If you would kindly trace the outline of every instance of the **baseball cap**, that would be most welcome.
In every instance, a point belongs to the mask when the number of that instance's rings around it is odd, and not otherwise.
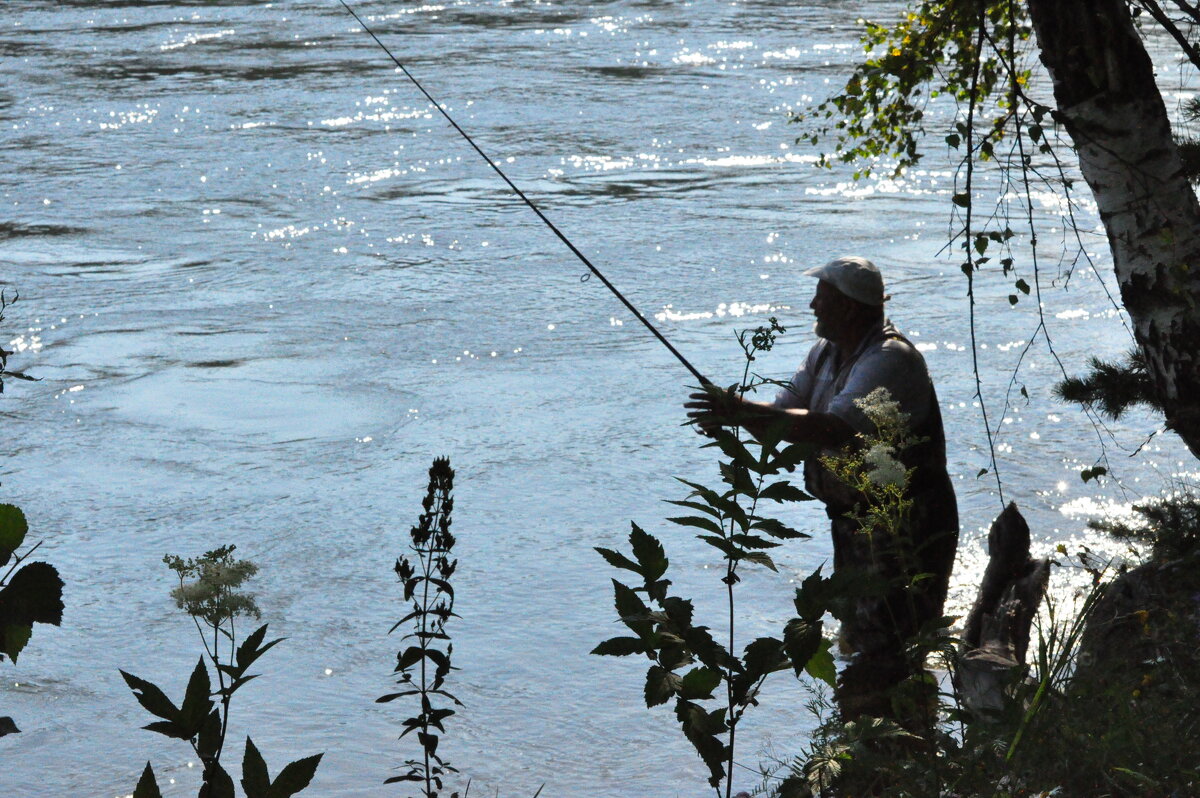
[[[804,275],[818,278],[831,284],[846,296],[866,305],[879,306],[890,297],[884,294],[882,277],[876,266],[868,259],[856,256],[844,256],[835,259],[822,266],[811,268],[805,271]]]

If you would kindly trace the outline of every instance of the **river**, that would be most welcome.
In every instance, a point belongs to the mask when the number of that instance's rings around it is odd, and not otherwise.
[[[609,570],[592,547],[621,547],[632,519],[664,538],[677,587],[717,626],[722,592],[712,551],[663,520],[686,491],[673,477],[714,480],[714,455],[680,422],[690,376],[584,269],[439,118],[336,2],[7,0],[0,24],[0,279],[21,297],[4,320],[12,365],[41,379],[5,384],[3,500],[20,505],[66,583],[63,627],[38,627],[18,664],[3,663],[0,714],[12,715],[23,732],[1,739],[0,791],[13,796],[127,795],[148,758],[169,797],[194,793],[199,771],[186,745],[138,729],[150,721],[117,674],[126,668],[179,696],[200,650],[194,627],[171,603],[164,552],[193,555],[228,541],[262,567],[254,586],[272,635],[284,636],[233,706],[231,768],[249,732],[274,772],[295,757],[325,750],[312,796],[400,795],[380,783],[417,748],[396,738],[410,707],[372,702],[389,689],[398,639],[386,631],[405,611],[391,568],[417,515],[431,458],[447,454],[456,470],[457,610],[452,688],[466,705],[448,724],[442,751],[481,794],[610,797],[704,795],[703,770],[667,709],[642,707],[643,663],[587,655],[615,630]],[[964,527],[951,610],[961,613],[981,570],[986,526],[1001,507],[984,430],[975,398],[965,280],[945,246],[954,173],[941,152],[902,178],[851,182],[848,170],[819,170],[788,116],[831,92],[858,53],[856,16],[889,16],[895,6],[876,2],[450,0],[427,2],[361,2],[360,13],[502,167],[707,376],[726,384],[742,373],[735,332],[777,315],[790,330],[755,369],[777,379],[791,373],[811,343],[809,267],[846,252],[872,256],[888,279],[891,317],[921,345],[940,391]],[[1160,423],[1135,412],[1104,433],[1050,395],[1059,371],[1043,340],[1034,343],[1010,392],[1009,377],[1039,320],[1030,297],[1011,307],[1012,279],[990,270],[979,278],[977,344],[1005,493],[1027,512],[1040,550],[1082,542],[1119,551],[1084,529],[1088,512],[1158,492],[1187,459],[1173,437],[1156,436],[1136,459],[1126,458]],[[1052,197],[1039,195],[1045,314],[1059,358],[1075,373],[1089,354],[1116,356],[1130,347],[1094,212],[1081,200],[1079,221],[1099,269],[1075,266]],[[780,573],[751,572],[740,588],[744,634],[776,634],[789,615],[792,584],[831,556],[821,508],[804,504],[785,513],[815,538],[779,549]],[[738,738],[746,765],[797,751],[813,722],[804,686],[779,674]],[[1105,447],[1124,486],[1079,480]],[[1069,603],[1067,572],[1057,571],[1055,595]]]

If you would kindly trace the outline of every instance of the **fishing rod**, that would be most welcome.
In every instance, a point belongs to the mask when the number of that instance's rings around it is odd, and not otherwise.
[[[452,126],[471,146],[510,188],[569,249],[625,306],[680,362],[704,386],[712,385],[711,381],[702,375],[665,337],[601,272],[545,215],[454,120],[442,106],[407,69],[345,0],[338,1],[346,9],[404,74]]]

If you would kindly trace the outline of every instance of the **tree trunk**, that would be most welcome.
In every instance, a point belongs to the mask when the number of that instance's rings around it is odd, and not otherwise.
[[[992,524],[988,538],[989,561],[976,600],[964,628],[960,657],[956,665],[954,680],[964,706],[980,718],[1003,709],[1007,692],[1014,682],[1025,677],[1025,659],[1030,637],[1031,624],[1046,593],[1049,575],[1049,560],[1030,558],[1030,529],[1014,503],[1010,503]]]
[[[1121,293],[1170,428],[1179,434],[1194,455],[1200,457],[1200,253],[1200,206],[1186,177],[1148,54],[1133,26],[1125,0],[1027,0],[1042,58],[1052,78],[1058,109],[1056,118],[1063,124],[1077,148],[1081,170],[1094,195],[1108,236]]]

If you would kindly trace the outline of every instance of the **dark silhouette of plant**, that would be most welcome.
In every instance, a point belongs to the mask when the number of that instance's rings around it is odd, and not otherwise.
[[[458,562],[451,559],[455,538],[450,532],[454,473],[447,458],[436,458],[429,470],[429,482],[418,523],[411,528],[409,549],[415,554],[415,563],[404,554],[395,562],[395,571],[403,588],[405,602],[411,602],[412,610],[393,626],[389,633],[410,622],[412,629],[401,638],[412,643],[398,652],[394,673],[399,675],[398,683],[406,688],[376,699],[382,703],[409,696],[419,696],[421,711],[401,722],[404,728],[400,739],[414,731],[422,748],[423,758],[406,760],[406,773],[386,779],[385,783],[413,781],[423,783],[422,791],[426,798],[436,798],[443,787],[443,777],[458,771],[437,753],[439,733],[446,733],[442,722],[456,713],[452,708],[435,705],[435,696],[462,707],[461,702],[443,687],[452,667],[453,646],[445,629],[447,621],[454,616],[454,591],[450,581]]]
[[[25,542],[28,531],[28,523],[22,509],[10,504],[0,504],[0,569],[8,568],[0,577],[0,663],[7,658],[15,662],[31,637],[34,622],[60,626],[64,607],[62,600],[63,583],[55,567],[45,562],[24,562],[41,546],[41,540],[23,554],[16,553]],[[21,372],[9,371],[7,358],[13,353],[0,347],[0,393],[4,388],[4,377],[13,377],[28,381],[36,379]],[[0,736],[20,731],[10,717],[2,717],[0,721]],[[4,313],[16,299],[9,300],[5,292],[0,289],[0,321],[4,321]]]
[[[1200,551],[1200,495],[1184,490],[1173,494],[1150,499],[1132,506],[1132,510],[1139,518],[1126,520],[1115,518],[1090,521],[1090,527],[1107,533],[1118,539],[1137,542],[1150,545],[1152,556],[1161,562],[1186,558]]]
[[[7,359],[13,352],[0,347],[0,393],[4,392],[4,378],[9,377],[27,381],[35,381],[38,379],[22,372],[9,370]],[[5,311],[19,299],[19,295],[14,295],[11,301],[4,290],[0,290],[0,321],[4,320]]]
[[[1095,357],[1089,359],[1090,372],[1082,377],[1066,377],[1055,385],[1054,390],[1059,399],[1099,410],[1104,415],[1112,419],[1119,419],[1126,410],[1133,406],[1142,405],[1161,413],[1165,412],[1161,400],[1155,393],[1153,384],[1146,366],[1145,354],[1138,350],[1128,352],[1123,362],[1107,362]]]
[[[760,502],[806,501],[812,498],[779,475],[791,471],[812,452],[811,446],[796,444],[781,446],[782,430],[761,432],[757,440],[743,442],[732,432],[717,429],[709,446],[720,447],[726,458],[718,465],[725,488],[719,491],[684,480],[693,491],[685,500],[671,502],[696,514],[667,519],[675,524],[700,530],[698,538],[719,551],[724,563],[722,580],[726,593],[726,643],[719,642],[707,626],[696,624],[691,600],[669,594],[671,581],[664,578],[669,563],[661,542],[634,523],[629,539],[633,557],[605,548],[596,549],[611,566],[637,574],[642,583],[630,586],[613,579],[617,614],[633,635],[612,638],[597,645],[592,654],[618,656],[642,654],[651,661],[644,690],[648,708],[675,700],[675,715],[685,734],[709,770],[709,784],[724,798],[731,796],[737,727],[746,711],[755,704],[769,674],[792,667],[798,677],[804,671],[831,684],[836,676],[829,643],[822,635],[822,617],[835,603],[839,583],[814,572],[795,593],[798,616],[787,623],[781,639],[766,636],[749,642],[737,657],[735,594],[743,562],[776,570],[768,551],[782,541],[811,537],[760,512]],[[781,328],[773,318],[770,325],[738,334],[747,361],[740,389],[750,390],[749,367],[757,352],[769,350]],[[716,702],[714,709],[700,702]]]
[[[30,639],[34,622],[60,626],[64,607],[62,599],[63,583],[55,567],[45,562],[25,562],[41,545],[40,541],[23,554],[16,553],[25,541],[28,530],[26,517],[20,508],[10,504],[0,504],[0,568],[8,568],[0,577],[0,663],[7,658],[15,662]],[[12,718],[0,718],[0,736],[19,731]]]
[[[253,596],[237,590],[258,570],[254,562],[233,559],[234,546],[230,544],[186,560],[174,555],[164,556],[164,562],[177,576],[180,584],[170,592],[179,607],[192,617],[205,649],[191,675],[181,704],[177,707],[158,686],[121,670],[121,674],[141,705],[160,720],[143,727],[166,736],[188,741],[204,766],[199,798],[235,798],[234,782],[221,763],[228,727],[232,695],[257,675],[247,673],[253,662],[283,639],[264,642],[268,625],[264,624],[237,644],[236,619],[240,616],[261,617]],[[242,766],[241,784],[247,798],[289,798],[309,785],[323,754],[319,754],[289,763],[272,781],[265,762],[251,739],[247,736]],[[134,798],[161,798],[152,767],[148,762],[134,793]],[[206,657],[217,675],[217,688],[214,692]]]
[[[42,562],[24,563],[41,545],[40,541],[23,554],[16,553],[25,541],[28,530],[27,519],[20,508],[10,504],[0,504],[0,568],[9,568],[0,578],[0,663],[7,657],[15,662],[32,635],[32,623],[60,624],[63,610],[62,594],[63,584],[56,569],[52,565]]]

